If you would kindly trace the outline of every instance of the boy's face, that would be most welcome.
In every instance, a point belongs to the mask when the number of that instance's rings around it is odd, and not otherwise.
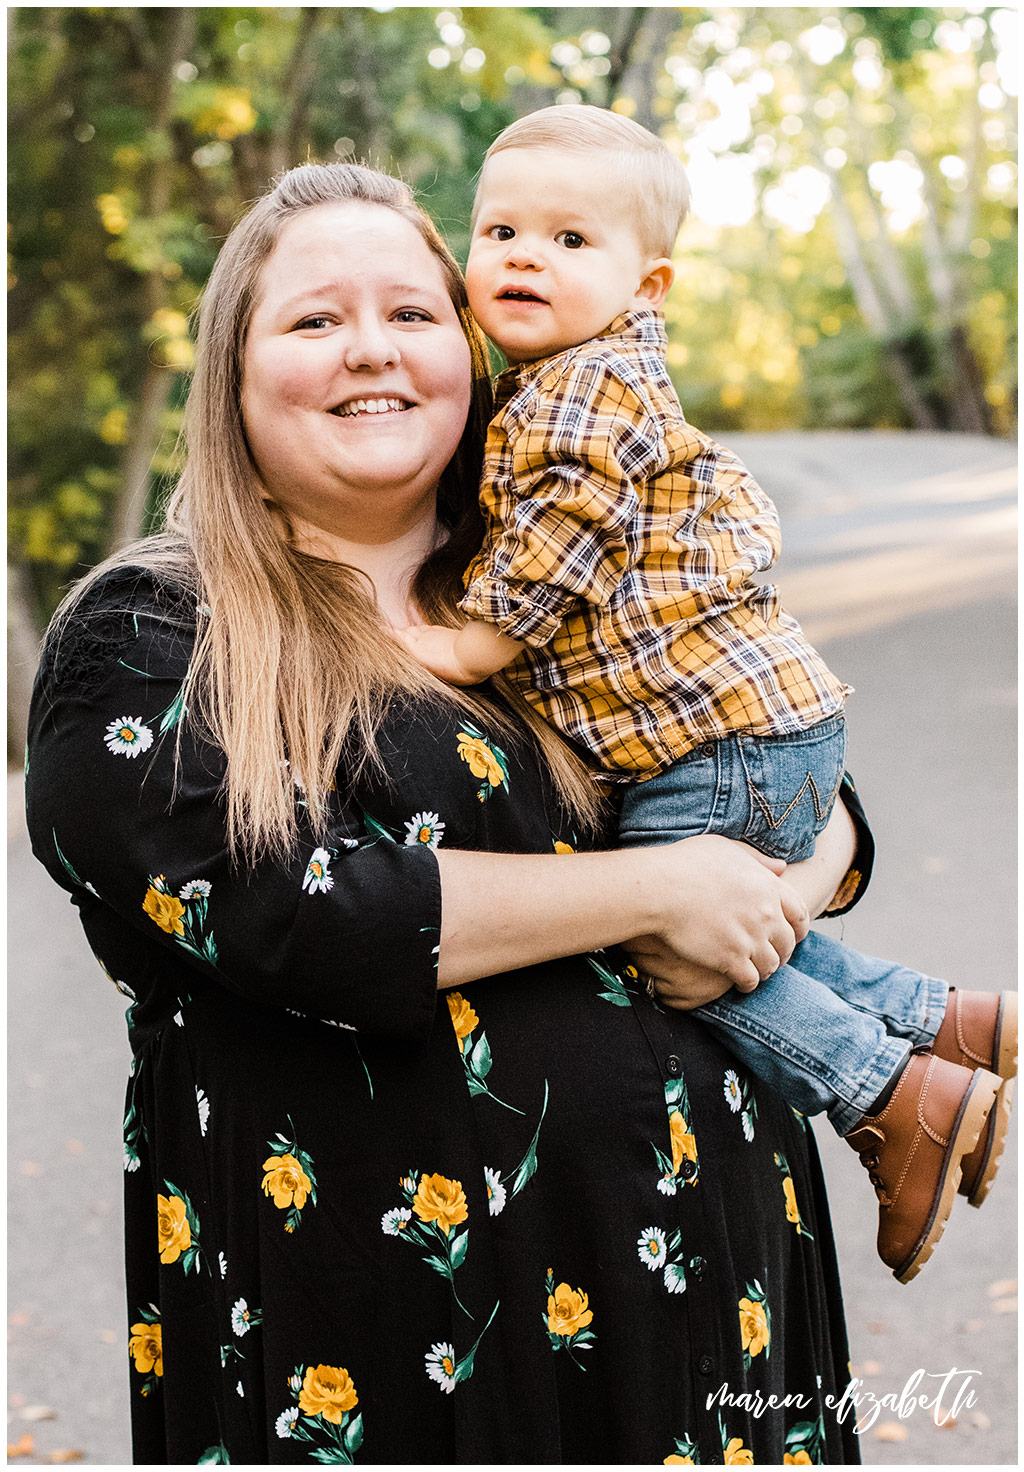
[[[656,260],[642,250],[621,184],[600,154],[559,153],[548,149],[508,149],[493,156],[485,166],[477,197],[477,215],[465,274],[471,308],[483,329],[514,365],[547,357],[599,335],[621,312],[659,303],[666,289],[663,280],[652,293],[649,273]]]

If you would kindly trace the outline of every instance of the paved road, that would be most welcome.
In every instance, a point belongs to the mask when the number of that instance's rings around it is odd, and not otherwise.
[[[823,434],[737,437],[733,442],[779,502],[788,539],[780,574],[788,602],[835,667],[858,690],[850,705],[851,764],[881,842],[873,891],[840,927],[852,945],[898,958],[969,987],[1004,988],[1015,978],[1014,457],[1010,445],[955,436]],[[120,1203],[120,1121],[126,1060],[121,1000],[89,956],[70,905],[32,860],[18,818],[18,780],[13,778],[9,821],[10,1049],[10,1441],[33,1432],[39,1461],[58,1448],[83,1450],[89,1464],[118,1466],[128,1461]],[[920,1409],[903,1419],[886,1407],[863,1436],[863,1458],[874,1465],[1015,1464],[1016,1455],[1016,1233],[1016,1168],[1013,1141],[992,1195],[980,1213],[959,1201],[939,1250],[916,1282],[900,1288],[874,1256],[875,1202],[855,1156],[823,1128],[818,1133],[830,1188],[850,1325],[854,1373],[873,1397],[898,1396],[915,1372],[973,1371],[974,1405],[963,1407],[955,1428],[937,1429]],[[25,1421],[27,1407],[55,1410],[58,1419]],[[878,1439],[883,1423],[903,1440]]]

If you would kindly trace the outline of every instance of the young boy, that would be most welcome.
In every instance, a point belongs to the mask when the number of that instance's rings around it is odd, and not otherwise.
[[[466,283],[475,317],[508,359],[488,437],[480,499],[487,525],[483,547],[467,574],[463,629],[407,629],[406,643],[433,672],[457,684],[475,684],[503,667],[545,717],[624,789],[619,837],[624,844],[660,843],[706,832],[723,833],[790,862],[808,858],[831,810],[844,771],[843,684],[833,676],[769,587],[756,582],[780,550],[776,510],[735,456],[687,424],[666,370],[661,306],[673,281],[671,252],[690,199],[685,171],[658,138],[619,114],[577,106],[545,108],[507,127],[487,153],[476,200]],[[980,1206],[999,1163],[1016,1065],[1015,995],[952,992],[942,982],[857,953],[813,932],[774,975],[748,996],[728,995],[697,1012],[739,1058],[805,1114],[824,1110],[868,1166],[881,1204],[878,1251],[900,1282],[914,1277],[942,1234],[957,1188]]]

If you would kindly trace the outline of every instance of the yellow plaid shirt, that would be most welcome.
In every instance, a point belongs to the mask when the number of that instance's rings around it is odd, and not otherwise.
[[[463,611],[528,646],[506,672],[550,723],[596,758],[609,777],[633,781],[656,774],[699,743],[737,732],[786,735],[840,712],[849,689],[833,676],[769,586],[754,581],[778,556],[780,536],[776,509],[736,457],[687,423],[665,366],[666,339],[661,314],[645,309],[618,317],[603,335],[545,360],[508,370],[498,381],[498,410],[489,428],[480,496],[487,525],[483,547],[467,572]]]

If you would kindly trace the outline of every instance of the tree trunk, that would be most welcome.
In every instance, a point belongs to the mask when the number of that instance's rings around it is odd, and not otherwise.
[[[113,518],[112,550],[138,538],[144,530],[152,459],[159,444],[163,412],[167,405],[173,377],[173,371],[150,360],[147,365],[131,435],[122,460],[121,487]],[[173,72],[189,47],[194,28],[194,14],[191,8],[175,7],[163,12],[162,25],[167,28],[154,52],[152,132],[167,142],[151,161],[140,211],[147,219],[158,219],[170,209],[174,150],[170,115]],[[166,284],[159,268],[147,272],[142,283],[143,326],[166,301]]]
[[[320,7],[301,7],[297,36],[282,79],[280,100],[281,110],[271,146],[271,172],[274,177],[305,160],[301,155],[306,141],[309,87],[315,71],[316,57],[312,43],[320,15]]]
[[[8,562],[7,719],[7,754],[9,763],[20,764],[24,762],[29,706],[34,676],[39,656],[39,638],[28,571],[25,566]]]

